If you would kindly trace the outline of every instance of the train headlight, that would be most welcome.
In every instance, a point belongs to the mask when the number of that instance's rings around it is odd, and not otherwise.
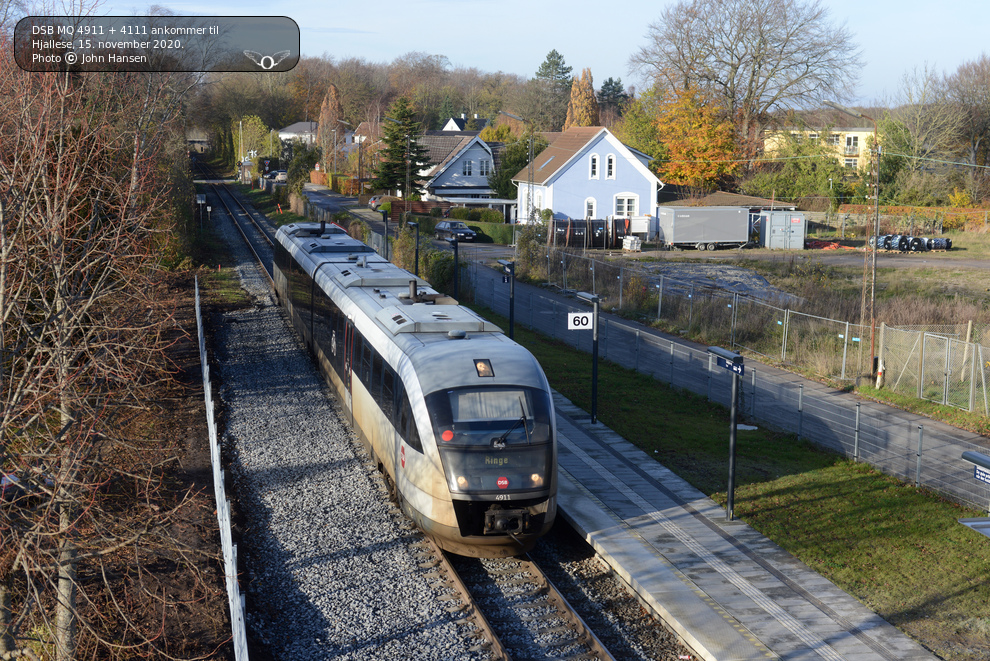
[[[456,481],[457,487],[462,490],[468,489],[469,482],[467,477],[463,476],[457,476]]]
[[[531,480],[534,487],[542,487],[544,481],[542,475],[534,472],[531,476]]]

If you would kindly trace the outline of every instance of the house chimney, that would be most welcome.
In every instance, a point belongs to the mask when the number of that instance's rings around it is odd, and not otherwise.
[[[461,119],[466,119],[466,115],[465,113],[461,113]]]

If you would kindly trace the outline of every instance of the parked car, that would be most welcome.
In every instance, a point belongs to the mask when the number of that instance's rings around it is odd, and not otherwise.
[[[476,233],[467,227],[465,223],[461,221],[439,221],[435,227],[435,238],[439,240],[447,240],[456,238],[459,241],[474,241],[476,237]]]
[[[277,183],[284,183],[288,181],[287,174],[287,170],[279,170],[275,172],[275,176],[274,181]]]
[[[371,209],[376,210],[380,203],[382,196],[380,195],[374,195],[369,200],[368,205]]]

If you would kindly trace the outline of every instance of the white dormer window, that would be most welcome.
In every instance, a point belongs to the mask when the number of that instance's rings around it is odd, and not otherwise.
[[[590,166],[589,174],[589,178],[594,179],[599,179],[599,163],[597,154],[592,154],[590,157],[589,168]]]
[[[472,160],[464,160],[462,168],[462,174],[465,176],[472,176]]]
[[[487,177],[490,173],[490,161],[486,159],[481,159],[479,162],[479,175]]]
[[[606,175],[606,179],[615,179],[615,157],[612,153],[607,156]]]

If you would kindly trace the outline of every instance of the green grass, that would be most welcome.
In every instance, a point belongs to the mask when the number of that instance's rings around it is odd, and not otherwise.
[[[237,190],[241,197],[249,203],[256,209],[264,214],[277,226],[303,221],[308,219],[291,211],[287,203],[279,203],[273,196],[261,189],[241,184],[232,184],[236,191]]]
[[[990,573],[990,540],[956,522],[959,518],[980,516],[979,512],[955,505],[925,490],[907,486],[863,464],[857,464],[797,439],[794,435],[762,429],[738,432],[734,514],[944,658],[953,661],[973,659],[972,649],[990,650],[990,597],[985,580]],[[674,390],[649,377],[604,361],[599,364],[598,417],[602,422],[724,506],[726,498],[729,412],[697,395]],[[590,410],[591,356],[516,325],[514,338],[537,356],[555,389],[585,410]],[[483,309],[485,316],[507,329],[507,320]]]

